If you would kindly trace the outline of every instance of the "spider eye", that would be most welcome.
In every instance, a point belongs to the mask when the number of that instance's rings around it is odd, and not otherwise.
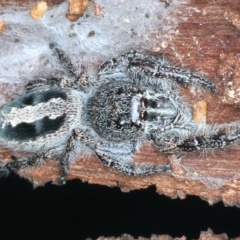
[[[120,119],[119,122],[120,125],[124,125],[126,122],[124,119]]]
[[[117,121],[117,127],[120,128],[126,124],[126,120],[124,118],[120,117]]]
[[[144,111],[143,115],[143,119],[145,122],[148,118],[148,112],[146,111]]]
[[[149,108],[147,107],[154,108],[158,108],[158,104],[157,101],[151,100],[153,99],[142,98],[141,100],[145,108]]]
[[[147,108],[149,106],[149,102],[147,98],[142,98],[141,100],[145,108]]]
[[[147,119],[148,121],[148,112],[146,111],[142,111],[140,114],[139,118],[142,120],[146,121]]]

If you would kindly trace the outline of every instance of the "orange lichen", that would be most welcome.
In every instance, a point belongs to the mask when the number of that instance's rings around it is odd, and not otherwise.
[[[5,22],[0,20],[0,33],[4,31],[2,30],[4,30],[6,26]]]
[[[89,5],[89,4],[88,0],[70,0],[69,3],[69,9],[67,15],[66,13],[66,17],[71,21],[75,21],[79,19],[78,18],[82,16],[83,14],[87,9]]]
[[[47,3],[45,1],[41,1],[39,2],[31,9],[30,13],[31,17],[35,20],[37,20],[41,19],[47,10],[48,8]]]
[[[94,15],[98,17],[102,17],[103,13],[102,12],[102,8],[97,2],[93,1],[93,3]]]
[[[203,100],[196,102],[193,106],[193,120],[197,123],[201,123],[206,121],[207,109],[207,102],[204,100]]]

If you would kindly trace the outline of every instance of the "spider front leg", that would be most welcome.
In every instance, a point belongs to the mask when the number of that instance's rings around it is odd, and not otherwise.
[[[179,68],[173,66],[163,57],[155,57],[151,55],[136,51],[133,50],[114,58],[107,61],[101,65],[98,71],[99,77],[103,76],[112,75],[116,76],[121,73],[126,73],[133,77],[133,79],[140,79],[141,83],[145,81],[145,84],[157,84],[164,80],[173,81],[180,83],[186,84],[193,83],[201,86],[213,91],[215,90],[215,85],[214,83],[187,70]]]
[[[239,122],[234,123],[221,125],[212,125],[214,126],[209,125],[201,126],[201,128],[196,131],[188,132],[188,137],[184,137],[184,134],[180,135],[175,134],[171,132],[165,135],[163,134],[157,135],[157,134],[150,136],[156,146],[159,150],[168,154],[178,153],[185,152],[190,152],[203,150],[218,149],[224,149],[228,147],[235,146],[235,144],[239,144],[240,137],[240,133]]]
[[[178,68],[173,66],[162,58],[162,61],[161,59],[155,60],[156,61],[146,58],[134,58],[129,64],[127,68],[130,75],[135,77],[139,77],[142,79],[146,79],[146,78],[151,80],[151,82],[156,83],[161,79],[165,79],[178,82],[179,83],[185,84],[189,84],[191,83],[199,85],[211,91],[215,91],[215,84],[212,82],[196,74],[184,69]]]
[[[223,129],[221,125],[220,127],[211,131],[209,131],[209,129],[204,133],[196,135],[186,139],[177,145],[177,147],[179,151],[186,152],[190,152],[199,150],[210,149],[223,149],[234,144],[234,143],[238,143],[238,142],[240,138],[240,130],[238,126],[233,123],[234,124],[225,125]],[[216,125],[215,128],[217,127]]]
[[[130,51],[119,56],[115,58],[108,60],[101,65],[98,70],[98,75],[101,79],[102,76],[105,77],[109,75],[114,75],[116,78],[119,74],[123,75],[122,74],[126,73],[128,65],[129,65],[132,60],[132,59],[139,58],[143,58],[143,53],[133,50]],[[149,54],[149,58],[152,60],[155,58]]]
[[[79,130],[75,130],[75,133],[78,140],[88,147],[94,151],[101,162],[106,166],[110,167],[119,171],[125,174],[135,176],[140,175],[144,175],[156,173],[171,172],[171,168],[169,164],[168,165],[154,166],[134,166],[133,156],[136,150],[136,143],[111,143],[107,142],[97,139],[90,135],[88,131]]]

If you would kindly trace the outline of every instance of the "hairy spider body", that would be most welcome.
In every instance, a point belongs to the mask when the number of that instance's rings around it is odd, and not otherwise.
[[[29,82],[24,93],[1,109],[0,116],[0,144],[4,147],[14,151],[25,152],[31,156],[19,157],[10,162],[0,164],[0,174],[5,175],[11,170],[20,170],[30,165],[34,165],[44,158],[58,158],[60,163],[60,182],[64,184],[70,162],[76,158],[76,154],[83,145],[92,150],[103,164],[129,175],[149,174],[159,172],[171,172],[170,164],[159,166],[135,166],[133,159],[134,152],[138,149],[141,141],[152,141],[160,151],[168,154],[185,152],[211,148],[221,148],[237,141],[240,137],[238,124],[224,125],[208,132],[200,131],[199,125],[193,121],[191,110],[185,102],[179,96],[177,83],[194,83],[213,91],[215,87],[212,82],[185,70],[171,66],[168,62],[160,58],[134,51],[128,52],[116,58],[106,61],[99,69],[95,84],[88,82],[81,76],[76,76],[76,70],[69,59],[61,49],[52,44],[50,46],[68,73],[68,78],[56,79],[40,79]]]
[[[63,147],[66,142],[66,138],[70,138],[72,130],[81,126],[81,120],[84,102],[82,94],[80,92],[73,89],[62,89],[58,87],[44,86],[37,89],[33,89],[3,107],[0,114],[0,144],[5,147],[19,151],[33,152],[42,150],[45,151],[59,147]]]
[[[191,119],[191,110],[181,102],[176,95],[164,92],[165,91],[154,91],[154,88],[150,86],[146,86],[135,83],[131,83],[124,81],[118,81],[116,82],[111,82],[103,85],[88,102],[88,115],[89,115],[88,119],[91,123],[91,127],[103,138],[110,141],[119,142],[129,140],[135,140],[139,138],[149,137],[156,131],[164,131],[165,128],[173,128],[175,124],[179,124],[179,120],[184,121],[186,125]]]

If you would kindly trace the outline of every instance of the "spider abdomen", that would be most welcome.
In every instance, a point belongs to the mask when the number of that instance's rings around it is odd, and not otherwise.
[[[81,120],[83,100],[80,93],[74,90],[64,90],[57,88],[47,86],[42,88],[38,88],[26,94],[20,96],[2,108],[0,115],[0,139],[1,145],[15,150],[28,151],[38,151],[44,149],[49,149],[64,144],[71,134],[71,130],[81,124]]]

